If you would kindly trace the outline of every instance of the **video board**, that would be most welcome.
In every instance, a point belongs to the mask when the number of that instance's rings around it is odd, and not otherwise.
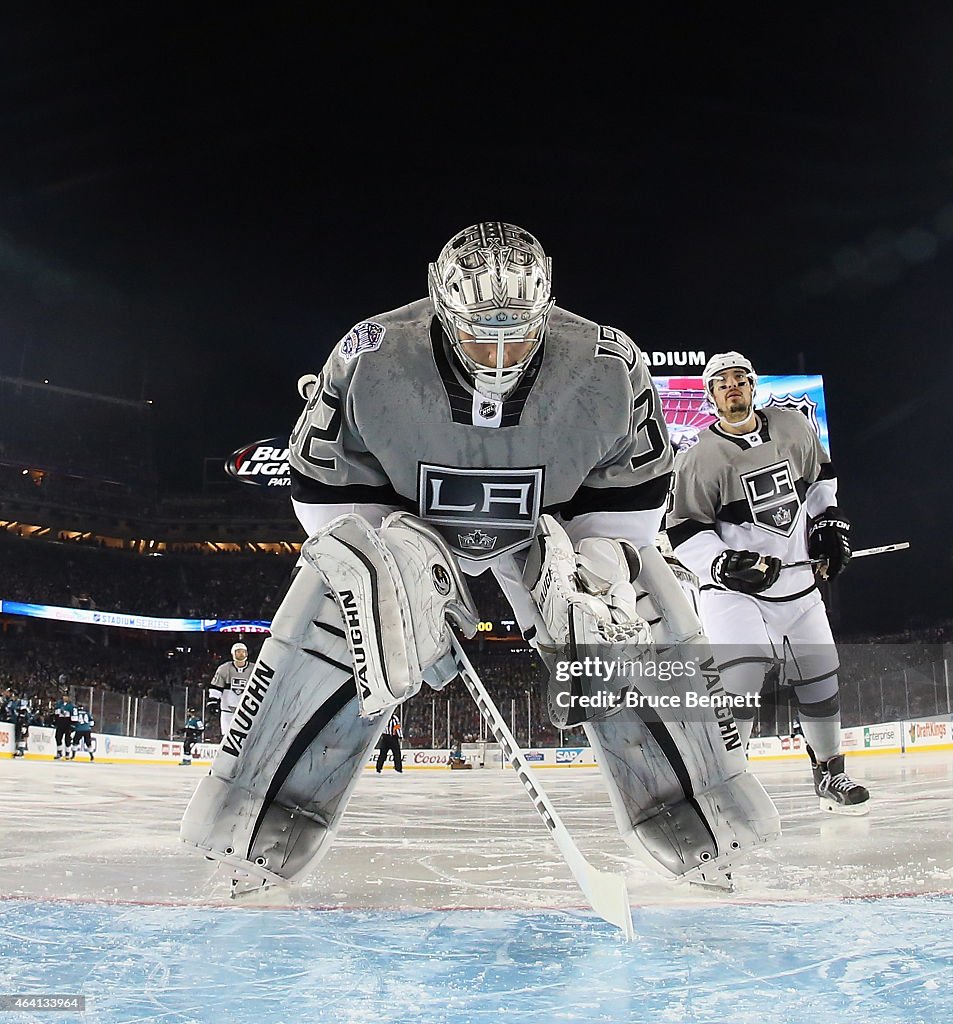
[[[701,376],[652,377],[661,398],[663,413],[672,441],[679,450],[690,447],[696,443],[700,432],[716,421],[716,416],[713,407],[705,395]],[[817,433],[826,451],[830,454],[830,447],[823,379],[821,375],[765,375],[758,378],[755,400],[755,408],[774,407],[795,409],[806,416]]]

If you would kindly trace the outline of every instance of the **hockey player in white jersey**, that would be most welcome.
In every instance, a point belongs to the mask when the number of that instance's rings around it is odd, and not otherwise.
[[[233,717],[252,671],[247,645],[242,642],[237,642],[231,646],[231,659],[218,666],[208,686],[208,696],[206,706],[206,714],[210,715],[219,714],[222,736],[228,731]]]
[[[768,671],[780,662],[796,695],[802,727],[812,760],[815,789],[822,809],[851,814],[867,814],[869,792],[847,776],[841,747],[838,658],[826,612],[811,565],[782,569],[784,564],[822,558],[821,575],[834,579],[850,562],[849,520],[837,506],[837,482],[832,463],[807,419],[796,410],[754,407],[757,375],[749,359],[736,351],[714,355],[703,370],[703,383],[720,419],[700,434],[697,445],[678,454],[667,532],[676,557],[700,579],[701,620],[718,657],[723,685],[731,694],[758,694]],[[752,707],[734,712],[739,728],[747,744],[756,710]]]
[[[209,777],[201,781],[182,822],[182,840],[266,883],[301,878],[324,856],[360,772],[395,706],[427,684],[438,690],[457,675],[447,619],[472,636],[479,620],[463,576],[491,568],[525,633],[551,666],[586,645],[643,659],[654,655],[655,643],[687,643],[701,662],[713,664],[697,618],[653,544],[663,513],[674,461],[657,395],[640,349],[624,334],[554,305],[550,261],[533,235],[511,224],[484,222],[457,233],[429,267],[429,296],[356,324],[335,347],[319,375],[307,374],[298,384],[306,405],[290,437],[293,506],[309,538]],[[614,715],[580,714],[603,769],[619,828],[627,843],[668,877],[724,876],[738,855],[778,836],[778,812],[748,768],[730,713],[664,721],[618,710]]]

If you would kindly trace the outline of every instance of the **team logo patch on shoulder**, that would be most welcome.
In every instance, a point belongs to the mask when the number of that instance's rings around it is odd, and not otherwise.
[[[373,351],[379,348],[386,331],[385,327],[377,322],[369,321],[357,323],[340,342],[339,351],[345,361],[349,361],[364,352]]]

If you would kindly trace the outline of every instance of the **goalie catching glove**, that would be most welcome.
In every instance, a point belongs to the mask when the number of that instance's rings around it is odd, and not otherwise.
[[[808,541],[808,554],[811,559],[824,559],[826,563],[826,578],[832,580],[845,570],[851,559],[852,555],[849,537],[850,523],[846,516],[836,507],[830,506],[811,523]]]
[[[779,558],[745,550],[739,551],[727,550],[720,553],[713,561],[711,571],[713,581],[729,590],[749,595],[755,595],[768,589],[777,582],[781,569],[781,562]]]

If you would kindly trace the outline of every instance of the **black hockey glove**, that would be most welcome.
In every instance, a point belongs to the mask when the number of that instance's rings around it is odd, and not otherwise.
[[[206,714],[211,715],[219,715],[221,712],[221,703],[220,698],[211,696],[207,699],[206,706]]]
[[[849,537],[850,523],[846,516],[837,508],[832,506],[812,521],[809,532],[808,545],[808,554],[813,559],[821,558],[826,560],[826,578],[833,579],[845,569],[851,560],[852,555]]]
[[[727,550],[718,555],[712,563],[711,573],[714,582],[730,590],[751,595],[761,593],[774,585],[779,576],[781,568],[781,560],[774,556],[764,556],[758,553],[745,550],[741,551]]]

